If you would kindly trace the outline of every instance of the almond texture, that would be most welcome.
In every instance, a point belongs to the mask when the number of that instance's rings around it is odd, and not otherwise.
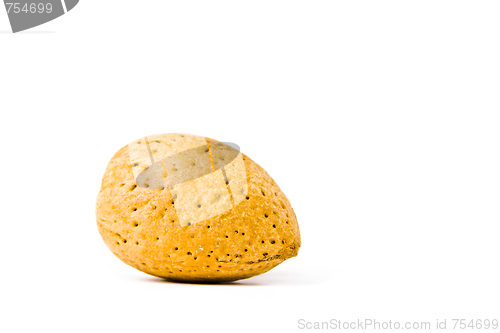
[[[289,201],[279,187],[263,168],[241,152],[240,164],[235,160],[233,169],[226,167],[227,171],[216,170],[210,174],[179,185],[155,189],[144,188],[137,185],[134,158],[129,144],[118,151],[110,161],[104,174],[96,205],[96,216],[98,229],[105,243],[114,254],[125,263],[148,274],[172,280],[191,282],[219,282],[243,279],[267,272],[287,259],[296,256],[301,243],[297,219]],[[157,145],[163,143],[167,151],[170,138],[177,143],[184,139],[203,140],[209,145],[218,141],[202,137],[185,134],[165,134],[165,141],[160,134],[155,141]],[[151,152],[151,135],[136,142],[146,142]],[[211,202],[213,196],[221,197],[222,190],[227,194],[216,203]],[[144,169],[148,167],[147,157],[144,153]],[[166,184],[169,178],[165,170]],[[239,178],[233,175],[245,175]],[[212,205],[204,210],[207,205]]]

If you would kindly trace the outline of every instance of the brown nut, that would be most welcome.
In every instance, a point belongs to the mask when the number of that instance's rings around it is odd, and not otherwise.
[[[248,278],[268,271],[289,258],[296,256],[301,243],[297,219],[288,199],[266,171],[245,155],[225,144],[208,138],[185,134],[161,134],[139,139],[119,150],[110,161],[104,175],[96,206],[96,214],[98,229],[105,243],[116,256],[129,265],[148,274],[177,281],[198,282],[221,282]]]

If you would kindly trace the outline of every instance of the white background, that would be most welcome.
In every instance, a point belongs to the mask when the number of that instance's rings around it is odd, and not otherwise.
[[[499,319],[500,132],[500,4],[496,1],[233,1],[82,1],[68,15],[24,33],[12,34],[5,12],[0,9],[1,215],[0,332],[299,332],[298,320],[315,321],[371,319],[394,322],[447,320],[450,331],[453,319]],[[115,258],[101,240],[96,227],[94,207],[102,176],[110,158],[120,147],[141,136],[170,132],[190,133],[238,143],[244,152],[266,169],[288,196],[298,217],[303,244],[298,256],[261,276],[226,285],[192,285],[165,282],[132,269]]]

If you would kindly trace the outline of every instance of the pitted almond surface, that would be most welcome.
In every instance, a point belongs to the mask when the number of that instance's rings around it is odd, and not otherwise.
[[[119,150],[109,163],[104,175],[96,206],[96,215],[99,232],[110,250],[125,263],[148,274],[179,281],[206,282],[230,281],[247,278],[266,272],[287,259],[297,255],[300,244],[300,233],[295,214],[288,199],[267,172],[243,153],[224,152],[225,147],[213,139],[185,134],[163,134],[146,137],[135,141]],[[191,163],[207,163],[202,154],[209,150],[212,172],[208,172],[207,165],[191,166],[199,174],[184,176],[187,181],[173,177],[169,178],[169,170],[165,163],[155,164],[159,161],[171,161],[170,168],[176,168],[179,173],[186,172]],[[155,165],[153,180],[160,181],[160,173],[166,187],[158,185],[153,189],[137,185],[140,173]],[[199,150],[200,156],[182,159],[182,152],[207,145],[209,149]],[[222,159],[231,160],[226,165]],[[162,165],[161,173],[157,165]]]

